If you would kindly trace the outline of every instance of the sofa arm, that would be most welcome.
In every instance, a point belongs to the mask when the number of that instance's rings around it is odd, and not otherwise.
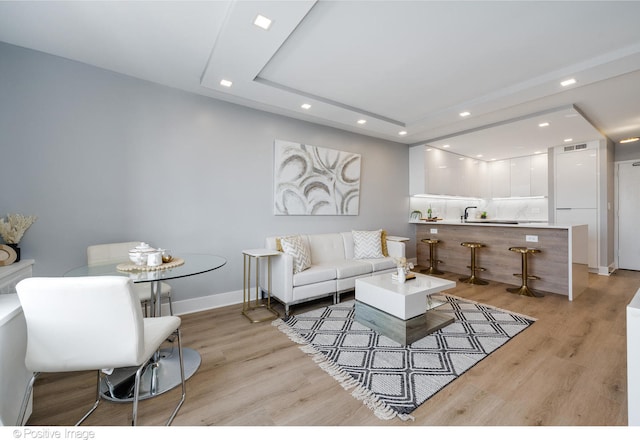
[[[277,297],[284,302],[287,303],[293,300],[293,256],[281,253],[278,255],[270,257],[271,261],[271,294]],[[260,269],[260,288],[266,293],[268,289],[268,285],[267,274],[268,266],[265,262]]]
[[[400,241],[396,241],[386,240],[387,248],[389,256],[399,258],[407,256],[405,250],[406,250],[405,243]]]

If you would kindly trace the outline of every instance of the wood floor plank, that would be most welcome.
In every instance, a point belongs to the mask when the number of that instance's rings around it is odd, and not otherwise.
[[[497,426],[614,426],[627,424],[626,369],[626,306],[640,286],[640,272],[618,271],[610,276],[590,275],[589,288],[572,303],[563,295],[550,294],[542,298],[522,297],[506,292],[508,285],[496,282],[483,286],[460,284],[446,293],[537,318],[534,324],[435,395],[413,412],[414,421],[381,420],[325,372],[289,338],[268,322],[252,324],[241,314],[241,304],[182,316],[183,345],[197,349],[203,358],[198,372],[187,383],[187,400],[173,423],[177,426]],[[37,380],[34,392],[34,411],[29,421],[30,425],[69,425],[76,422],[93,401],[95,373],[44,374]],[[178,390],[141,402],[139,421],[141,425],[161,425],[169,415],[178,396]],[[92,425],[129,425],[131,417],[129,404],[103,402],[88,422]],[[295,313],[331,304],[327,299],[292,308]],[[457,282],[461,274],[446,273],[443,277]],[[284,309],[277,303],[275,308],[282,313]]]

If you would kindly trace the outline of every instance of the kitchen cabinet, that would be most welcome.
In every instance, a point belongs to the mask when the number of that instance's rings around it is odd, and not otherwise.
[[[510,160],[503,160],[491,162],[490,166],[491,176],[491,196],[495,198],[502,197],[511,197],[511,171]]]
[[[531,158],[528,156],[510,159],[510,187],[511,197],[526,197],[531,196]]]
[[[555,223],[568,225],[583,224],[588,224],[588,264],[590,269],[597,269],[599,265],[599,250],[600,236],[599,232],[598,187],[599,183],[598,162],[598,141],[575,146],[559,147],[554,149],[554,165]]]
[[[410,147],[410,195],[423,194],[476,198],[481,199],[486,198],[547,196],[547,154],[531,156],[487,162],[424,146]]]
[[[591,148],[576,151],[562,152],[556,155],[556,172],[555,176],[556,196],[556,207],[561,208],[597,208],[597,189],[598,181],[597,176],[598,172],[597,167],[597,149]]]
[[[423,194],[464,197],[475,197],[480,198],[488,196],[486,181],[486,164],[481,161],[433,148],[422,146],[410,148],[410,195]]]
[[[491,197],[496,198],[542,196],[546,197],[548,194],[548,154],[539,154],[537,155],[501,160],[492,162],[489,165],[491,177]]]
[[[531,196],[548,196],[548,154],[540,154],[531,156],[530,178]]]

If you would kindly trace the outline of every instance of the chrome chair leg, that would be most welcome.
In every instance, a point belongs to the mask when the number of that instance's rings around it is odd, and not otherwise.
[[[76,423],[76,426],[78,426],[84,422],[94,411],[98,406],[101,400],[101,372],[100,369],[97,373],[97,383],[96,396],[96,400],[94,404],[90,410]]]
[[[18,417],[16,422],[16,426],[24,426],[25,421],[24,419],[29,399],[31,395],[35,381],[37,377],[40,373],[34,372],[30,380],[27,385]]]
[[[172,423],[179,410],[183,404],[185,400],[186,396],[186,391],[185,378],[184,367],[183,354],[181,340],[181,333],[178,328],[177,333],[178,348],[180,364],[181,382],[181,398],[179,402],[173,412],[166,424],[167,427]]]

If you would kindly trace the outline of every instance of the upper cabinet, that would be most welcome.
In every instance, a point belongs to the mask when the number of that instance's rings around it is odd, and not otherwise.
[[[517,197],[548,196],[548,154],[539,154],[537,155],[520,157],[491,162],[489,164],[491,179],[491,196],[495,198]]]
[[[511,159],[489,162],[482,161],[437,149],[424,146],[410,147],[410,195],[421,194],[478,198],[547,196],[547,154],[542,154]]]
[[[489,165],[490,171],[491,193],[492,197],[511,197],[511,173],[510,160],[506,160],[502,160],[491,162]]]
[[[530,174],[531,182],[530,186],[531,188],[531,196],[548,196],[548,154],[539,154],[537,155],[531,156],[531,170]]]
[[[410,195],[422,194],[481,198],[488,197],[487,172],[485,162],[440,150],[423,146],[410,148]]]

